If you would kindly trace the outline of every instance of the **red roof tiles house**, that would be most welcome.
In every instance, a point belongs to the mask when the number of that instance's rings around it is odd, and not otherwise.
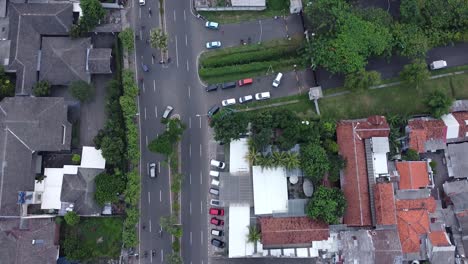
[[[431,232],[428,237],[432,245],[435,246],[441,247],[445,246],[449,246],[452,244],[448,241],[448,237],[447,234],[443,231],[433,231],[435,232]]]
[[[454,112],[452,114],[459,124],[459,134],[458,136],[459,138],[463,138],[467,137],[468,129],[468,123],[467,125],[468,117],[468,112]]]
[[[347,162],[341,182],[341,186],[347,201],[347,206],[344,217],[344,223],[351,226],[369,226],[372,224],[371,219],[371,213],[369,197],[369,187],[368,183],[364,144],[364,139],[375,137],[388,137],[390,129],[384,116],[372,116],[367,119],[355,120],[343,120],[337,123],[337,142],[339,146],[339,152],[345,158]]]
[[[422,199],[404,200],[396,200],[395,202],[397,211],[400,210],[410,209],[414,210],[421,209],[425,210],[431,213],[434,213],[437,205],[435,200],[431,195],[430,197]]]
[[[408,120],[408,128],[410,129],[409,136],[409,148],[418,151],[418,153],[426,152],[425,147],[425,142],[432,139],[435,140],[446,140],[447,128],[445,124],[442,120],[436,119],[427,119],[420,118],[416,119]]]
[[[329,236],[329,227],[326,223],[319,221],[315,221],[307,217],[287,217],[283,218],[263,217],[259,218],[262,236],[261,241],[264,246],[296,244],[309,244],[313,241],[327,240]]]
[[[392,183],[377,183],[374,188],[375,188],[374,193],[374,201],[376,216],[376,221],[378,225],[393,225],[397,223],[396,216],[396,210],[394,196],[393,187]]]
[[[427,187],[430,183],[429,178],[429,174],[426,161],[404,161],[402,162],[396,162],[396,167],[400,176],[399,189],[417,189]]]

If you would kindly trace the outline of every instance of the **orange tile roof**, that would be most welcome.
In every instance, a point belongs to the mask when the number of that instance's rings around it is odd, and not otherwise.
[[[377,183],[374,188],[375,188],[374,193],[374,200],[376,215],[376,221],[378,225],[393,225],[397,223],[396,218],[396,209],[395,205],[393,187],[392,183]]]
[[[451,244],[448,240],[447,234],[443,231],[434,231],[429,234],[429,238],[432,245],[435,246],[443,247],[444,246],[450,246]]]
[[[428,197],[430,198],[411,200],[396,200],[398,231],[403,253],[420,252],[420,239],[421,235],[429,233],[429,228],[430,224],[429,219],[429,212],[433,213],[436,207],[436,203],[433,197]]]
[[[374,137],[388,137],[390,129],[384,116],[372,116],[367,119],[357,120],[343,120],[337,123],[337,141],[340,153],[346,160],[347,164],[344,170],[344,176],[341,182],[341,186],[347,201],[347,206],[344,217],[344,223],[351,226],[369,226],[372,224],[371,219],[371,213],[369,197],[369,191],[367,175],[367,168],[365,156],[364,139]]]
[[[296,244],[309,244],[313,241],[327,240],[329,236],[329,226],[325,223],[321,221],[315,221],[307,217],[287,217],[283,218],[261,217],[259,219],[261,225],[262,243],[267,246],[275,245]]]
[[[424,161],[404,161],[402,162],[396,162],[396,167],[399,173],[400,177],[399,188],[402,189],[418,189],[422,187],[427,187],[429,184],[429,175],[427,167],[427,163]]]
[[[409,148],[417,151],[420,153],[426,152],[425,147],[425,142],[429,140],[434,139],[446,140],[447,127],[443,121],[438,119],[428,119],[416,118],[408,121],[408,128],[410,129],[409,136]]]
[[[453,112],[452,114],[459,124],[459,133],[458,137],[461,138],[467,137],[466,136],[468,132],[468,125],[466,124],[466,120],[468,120],[468,112]]]

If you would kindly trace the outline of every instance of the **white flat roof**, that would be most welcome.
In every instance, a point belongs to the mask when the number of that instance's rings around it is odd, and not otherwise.
[[[80,167],[87,168],[105,169],[105,162],[106,162],[102,155],[102,151],[100,150],[95,149],[94,147],[90,147],[84,146],[82,152],[81,160],[81,164]]]
[[[284,168],[280,167],[276,168],[262,168],[259,166],[252,166],[253,181],[254,207],[255,215],[271,214],[274,212],[283,212],[287,211],[288,196],[287,189],[287,182]]]
[[[235,175],[237,173],[246,173],[250,172],[250,166],[248,161],[246,157],[247,157],[248,151],[248,145],[247,138],[241,138],[241,139],[233,141],[231,141],[230,146],[230,162],[229,167],[231,174]]]
[[[458,122],[452,114],[451,113],[449,114],[443,115],[441,118],[444,122],[447,127],[447,131],[446,136],[447,139],[458,138],[459,130],[459,126],[460,126]]]
[[[41,209],[61,209],[61,203],[60,199],[63,179],[63,168],[44,168],[44,175],[47,177],[43,180],[44,184],[44,191],[42,197]]]
[[[266,6],[266,0],[231,0],[231,3],[233,7],[240,6],[254,7],[258,7],[258,6],[262,7]]]
[[[307,258],[308,256],[308,248],[296,248],[297,256],[298,257]]]
[[[250,208],[247,204],[247,206],[230,206],[229,209],[229,258],[251,256],[254,252],[254,244],[250,242],[247,242],[247,237],[249,232],[248,228],[250,224]]]
[[[386,153],[389,152],[389,144],[388,137],[373,137],[371,138],[372,148],[372,156],[374,167],[374,173],[375,177],[378,177],[380,173],[381,174],[388,174],[387,155]]]

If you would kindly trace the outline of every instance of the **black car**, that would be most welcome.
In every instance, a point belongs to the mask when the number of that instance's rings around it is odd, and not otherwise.
[[[236,82],[228,82],[223,84],[222,85],[222,89],[226,89],[235,88],[237,86]]]
[[[212,84],[208,86],[207,86],[205,90],[206,90],[206,92],[216,91],[220,85],[221,84]]]
[[[209,109],[207,113],[209,117],[211,117],[215,114],[220,110],[220,107],[217,105],[212,106],[210,109]]]
[[[225,247],[225,243],[222,241],[218,239],[212,239],[211,242],[212,245],[219,248],[223,248]]]

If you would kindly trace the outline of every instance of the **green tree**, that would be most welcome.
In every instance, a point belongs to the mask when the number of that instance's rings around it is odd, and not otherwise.
[[[157,48],[163,51],[167,51],[168,43],[168,38],[167,33],[166,33],[161,29],[152,28],[150,32],[150,39],[151,47],[153,48]]]
[[[33,89],[33,94],[38,97],[45,97],[50,95],[50,85],[48,81],[43,80],[36,83]]]
[[[353,73],[351,73],[346,75],[344,85],[345,88],[356,92],[366,90],[372,86],[379,84],[381,80],[381,74],[376,71],[366,71],[362,69],[358,71]]]
[[[102,173],[96,176],[95,180],[96,190],[94,194],[95,199],[97,203],[101,206],[108,202],[112,202],[113,203],[118,201],[118,195],[122,194],[124,190],[125,186],[125,182],[122,174],[119,170],[115,170],[113,175],[106,173]]]
[[[423,30],[423,29],[414,24],[403,24],[397,23],[392,26],[393,38],[393,44],[398,54],[407,57],[411,58],[424,57],[430,47],[429,40]]]
[[[156,153],[160,153],[166,156],[166,157],[173,153],[173,143],[174,142],[169,139],[169,135],[167,133],[163,133],[149,143],[148,148],[151,151]]]
[[[415,150],[413,149],[409,149],[405,152],[403,153],[402,158],[403,160],[410,161],[419,161],[420,159],[419,153]]]
[[[256,225],[250,225],[249,228],[249,232],[247,236],[247,241],[255,244],[259,241],[261,240],[261,233],[259,229],[258,229]]]
[[[308,177],[316,184],[320,183],[325,173],[329,171],[330,167],[329,161],[325,150],[321,146],[314,144],[306,144],[301,146],[301,158],[300,156],[301,166],[305,175]]]
[[[170,264],[183,264],[183,261],[178,252],[174,252],[170,253],[167,257],[167,262]]]
[[[75,164],[80,164],[81,158],[82,157],[78,154],[73,154],[72,157],[72,163]]]
[[[232,140],[239,139],[243,134],[247,133],[248,118],[245,112],[229,112],[225,110],[221,110],[220,112],[213,116],[210,125],[214,130],[214,139],[224,143],[228,143]]]
[[[173,215],[169,215],[171,216],[164,216],[160,217],[160,224],[163,230],[167,232],[176,237],[180,238],[182,235],[182,229],[180,225],[179,225],[175,216]]]
[[[127,174],[127,186],[124,192],[125,194],[125,202],[135,207],[138,206],[139,201],[140,197],[140,176],[138,170],[135,168]]]
[[[404,83],[408,85],[409,86],[414,86],[418,91],[419,89],[420,84],[429,79],[430,75],[429,70],[428,72],[427,64],[421,59],[415,59],[411,64],[405,65],[401,73],[400,72],[400,77]]]
[[[400,4],[400,9],[401,21],[405,23],[416,25],[421,25],[424,23],[424,19],[421,13],[421,9],[420,8],[417,0],[402,0]]]
[[[344,214],[346,206],[346,201],[344,195],[342,191],[336,188],[328,188],[323,186],[319,186],[307,204],[306,209],[306,214],[313,219],[317,220],[321,220],[329,224],[340,224],[340,219]]]
[[[329,171],[328,178],[331,182],[337,182],[340,178],[340,171],[345,168],[346,162],[344,158],[340,155],[337,153],[328,153],[328,159],[330,163],[330,167]]]
[[[336,22],[346,15],[351,11],[350,5],[346,2],[342,0],[318,0],[312,2],[305,7],[304,13],[309,19],[312,24],[312,28],[317,35],[331,35],[335,33],[340,25]]]
[[[105,16],[105,11],[101,4],[98,0],[80,0],[80,4],[83,14],[79,22],[80,27],[82,27],[82,31],[90,31],[96,27],[99,23],[101,19]]]
[[[301,164],[300,161],[299,155],[296,153],[292,153],[288,152],[283,163],[283,165],[286,169],[290,169],[299,168]]]
[[[73,211],[69,211],[64,215],[64,219],[67,224],[68,225],[73,226],[77,225],[80,221],[80,217],[77,213]]]
[[[439,90],[435,90],[429,94],[428,95],[425,99],[425,103],[426,105],[429,109],[432,116],[436,118],[440,118],[442,115],[447,114],[450,112],[450,107],[452,106],[453,100],[453,99],[443,92]]]
[[[79,100],[81,102],[85,102],[91,100],[94,96],[94,87],[86,82],[81,80],[77,80],[79,81],[73,81],[70,85],[70,90],[71,94],[74,98]]]
[[[134,33],[132,29],[133,28],[128,27],[119,33],[119,38],[123,45],[124,49],[130,52],[134,50]]]
[[[6,74],[4,68],[5,67],[0,66],[0,100],[1,100],[6,97],[10,97],[14,96],[15,92],[15,88],[14,84]]]

